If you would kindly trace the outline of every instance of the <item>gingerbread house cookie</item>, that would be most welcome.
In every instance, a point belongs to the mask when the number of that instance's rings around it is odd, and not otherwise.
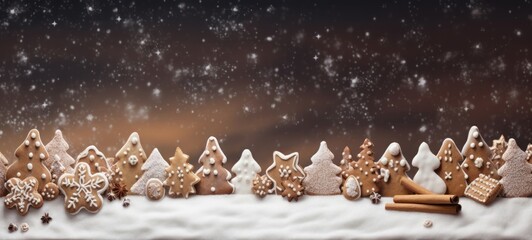
[[[306,193],[310,195],[333,195],[342,193],[340,187],[342,183],[342,178],[339,176],[342,170],[342,169],[333,163],[334,155],[329,149],[326,142],[322,141],[318,150],[311,158],[312,165],[303,168],[306,175],[302,182],[302,183],[305,188]]]
[[[288,155],[285,155],[280,152],[276,151],[273,154],[273,164],[266,170],[266,174],[271,181],[272,181],[274,186],[274,190],[277,194],[281,194],[284,189],[282,182],[287,179],[291,179],[296,178],[302,179],[306,176],[304,172],[299,165],[299,153],[295,152]]]
[[[141,177],[143,173],[142,166],[147,158],[146,154],[141,144],[140,139],[138,133],[134,132],[130,136],[124,146],[116,153],[115,158],[115,165],[112,166],[112,175],[113,181],[122,182],[125,186],[127,191],[129,192],[134,183]]]
[[[377,167],[381,176],[382,176],[382,181],[379,182],[380,194],[386,197],[391,197],[395,195],[402,195],[411,194],[411,192],[401,184],[401,179],[404,177],[409,178],[406,172],[410,170],[410,166],[407,161],[403,155],[399,144],[393,141],[388,147],[383,155],[378,161]]]
[[[195,194],[196,192],[195,185],[200,182],[200,178],[194,173],[193,166],[188,162],[189,156],[183,153],[181,149],[177,146],[174,156],[170,158],[170,164],[165,170],[167,177],[164,181],[163,184],[169,188],[169,192],[168,193],[170,197],[175,197],[182,196],[188,198],[189,194]]]
[[[197,193],[201,195],[216,194],[230,194],[234,192],[234,186],[229,181],[232,175],[224,166],[227,162],[227,158],[220,147],[218,141],[215,137],[211,136],[207,141],[205,149],[199,159],[199,163],[202,165],[196,173],[200,178],[200,182],[196,186]]]
[[[501,178],[497,173],[497,169],[491,160],[493,155],[491,151],[482,137],[479,130],[476,126],[472,126],[469,132],[467,141],[463,147],[461,152],[464,157],[464,160],[461,166],[467,175],[468,176],[467,180],[469,184],[476,179],[480,173],[492,178],[499,179]]]
[[[462,169],[460,165],[463,160],[463,158],[460,151],[452,139],[448,138],[443,141],[443,142],[437,156],[440,161],[440,167],[435,170],[436,174],[438,174],[444,181],[446,185],[447,189],[446,193],[459,196],[463,196],[465,190],[467,186],[466,175]]]
[[[94,145],[92,145],[88,147],[78,155],[77,159],[77,163],[83,162],[87,163],[90,167],[92,173],[101,173],[99,172],[105,173],[109,171],[110,167],[103,153],[97,149]]]
[[[502,157],[506,164],[505,164],[498,170],[498,174],[502,177],[500,181],[503,187],[502,195],[505,197],[527,197],[532,196],[532,164],[528,163],[526,159],[527,158],[527,154],[519,148],[515,140],[511,138],[508,143],[508,147]]]

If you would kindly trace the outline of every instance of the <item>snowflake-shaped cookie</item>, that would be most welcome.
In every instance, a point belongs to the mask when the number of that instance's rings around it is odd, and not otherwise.
[[[108,181],[104,173],[99,173],[91,174],[90,167],[87,163],[80,162],[76,166],[73,174],[66,173],[60,177],[58,183],[61,191],[65,196],[65,207],[66,211],[72,214],[77,214],[82,208],[92,213],[96,213],[101,209],[103,201],[101,195],[108,187]]]
[[[43,200],[42,196],[38,192],[38,180],[34,177],[30,176],[22,180],[18,178],[13,178],[9,179],[6,183],[6,187],[10,193],[6,197],[4,201],[7,208],[11,208],[16,207],[20,215],[26,215],[28,211],[30,206],[35,208],[39,208],[43,206]]]

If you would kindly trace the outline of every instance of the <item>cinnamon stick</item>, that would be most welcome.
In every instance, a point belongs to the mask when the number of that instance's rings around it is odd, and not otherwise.
[[[422,195],[395,195],[392,200],[396,203],[407,203],[428,204],[435,204],[442,205],[457,204],[459,201],[459,197],[455,195],[447,195],[426,194]]]
[[[461,205],[457,204],[449,205],[436,205],[424,204],[404,203],[388,203],[384,205],[386,210],[404,211],[423,212],[430,213],[453,214],[458,214],[461,210]]]
[[[400,182],[400,184],[410,191],[415,193],[416,194],[430,194],[432,195],[435,194],[430,191],[419,185],[407,177],[401,177]]]

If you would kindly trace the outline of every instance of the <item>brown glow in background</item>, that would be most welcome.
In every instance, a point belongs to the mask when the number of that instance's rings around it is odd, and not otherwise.
[[[228,157],[228,169],[238,160],[243,149],[249,148],[264,169],[271,163],[273,151],[300,152],[302,165],[308,165],[321,140],[326,140],[339,163],[342,148],[348,144],[355,155],[365,136],[373,139],[377,159],[392,141],[399,142],[407,159],[411,160],[421,142],[426,141],[436,154],[444,138],[451,137],[460,146],[464,143],[470,126],[477,125],[488,143],[502,134],[516,139],[522,149],[531,141],[531,88],[532,66],[531,46],[532,8],[527,3],[473,2],[402,2],[392,3],[373,1],[362,3],[321,1],[258,3],[219,2],[203,3],[194,2],[134,3],[127,5],[97,2],[78,2],[62,4],[45,2],[5,2],[0,6],[0,150],[13,162],[13,153],[31,128],[39,128],[44,142],[51,140],[55,129],[61,129],[71,146],[69,153],[74,156],[93,143],[108,156],[113,156],[133,131],[139,132],[142,144],[148,153],[156,146],[167,159],[179,145],[190,157],[195,165],[210,135],[220,138],[222,149]]]

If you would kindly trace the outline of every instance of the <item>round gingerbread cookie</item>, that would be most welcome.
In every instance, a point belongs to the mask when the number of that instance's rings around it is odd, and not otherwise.
[[[60,191],[58,186],[54,183],[51,182],[46,184],[41,194],[44,200],[52,200],[59,196]]]
[[[151,200],[158,200],[162,199],[165,195],[165,189],[162,181],[157,178],[152,178],[147,181],[146,188],[146,196]]]

